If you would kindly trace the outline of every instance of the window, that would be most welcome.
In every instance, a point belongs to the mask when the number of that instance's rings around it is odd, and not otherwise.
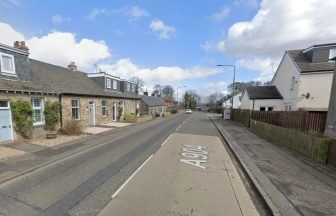
[[[287,103],[286,105],[285,103],[285,111],[291,111],[291,104]]]
[[[331,59],[335,57],[336,57],[336,49],[334,48],[335,49],[330,49],[329,55],[329,59]]]
[[[80,115],[79,104],[79,100],[77,99],[72,99],[71,101],[72,113],[72,118],[74,119],[78,119],[76,120],[80,119]]]
[[[133,84],[131,84],[132,91],[135,91],[135,85]]]
[[[117,80],[113,80],[113,89],[117,89]]]
[[[126,83],[126,90],[129,91],[130,91],[130,83]]]
[[[295,81],[295,77],[292,77],[291,80],[291,86],[290,90],[293,90],[294,88]]]
[[[268,107],[268,110],[266,111],[274,111],[274,107]]]
[[[34,125],[39,125],[43,124],[43,99],[39,98],[33,98],[31,101],[32,105],[33,113],[32,117]]]
[[[107,88],[111,88],[111,79],[107,78],[107,83],[106,84]]]
[[[13,55],[9,55],[4,53],[0,53],[1,60],[0,65],[1,63],[1,72],[10,74],[14,74],[15,76],[15,70],[14,59]]]
[[[0,101],[0,109],[9,109],[9,101]]]
[[[260,107],[260,111],[266,111],[266,107]]]
[[[103,117],[107,117],[107,112],[106,101],[104,100],[102,100],[102,115]]]

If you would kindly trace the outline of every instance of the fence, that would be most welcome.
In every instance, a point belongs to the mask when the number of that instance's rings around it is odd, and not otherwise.
[[[242,124],[247,127],[249,127],[250,121],[250,110],[244,109],[232,109],[231,112],[231,119],[234,121],[236,121]]]
[[[259,121],[251,120],[250,127],[252,131],[278,143],[285,145],[290,148],[312,159],[322,163],[326,163],[329,149],[331,144],[331,139],[321,136],[315,136],[317,135],[302,132],[291,129],[281,127]]]
[[[272,112],[256,111],[251,111],[251,119],[279,126],[281,127],[293,129],[305,132],[320,133],[324,131],[326,123],[327,112],[323,112],[297,111],[276,111]]]

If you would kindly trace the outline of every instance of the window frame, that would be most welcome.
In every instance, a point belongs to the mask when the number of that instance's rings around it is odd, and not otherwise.
[[[332,48],[334,49],[330,49],[329,52],[329,60],[334,57],[336,57],[336,48]],[[333,53],[333,57],[332,55]]]
[[[117,84],[118,86],[117,81],[118,80],[114,80],[114,78],[112,82],[114,83],[112,85],[114,90],[118,89],[117,88]]]
[[[126,90],[129,91],[130,91],[130,83],[127,82],[126,85]]]
[[[80,99],[73,98],[75,99],[71,99],[70,104],[71,102],[71,118],[75,120],[80,120]],[[78,109],[78,113],[77,111],[78,117],[76,118],[74,118],[73,113],[73,109]],[[78,102],[76,107],[74,107],[72,101],[76,101]]]
[[[16,76],[15,63],[14,59],[14,55],[9,54],[0,52],[0,63],[1,69],[0,67],[1,73],[2,73],[6,75]],[[13,71],[4,70],[3,65],[4,65],[3,60],[3,56],[5,56],[11,58],[12,62]]]
[[[294,90],[295,84],[295,77],[291,77],[291,83],[290,90]]]
[[[111,84],[111,80],[112,79],[108,78],[106,80],[106,88],[111,89],[112,83]]]
[[[108,116],[107,111],[107,101],[106,100],[102,100],[101,102],[101,106],[102,110],[101,108],[102,113],[102,117],[107,117]],[[103,105],[103,102],[105,102],[105,105]],[[104,113],[105,110],[105,115]]]
[[[7,106],[6,107],[0,106],[0,110],[3,109],[7,110],[10,109],[10,101],[8,100],[0,100],[0,102],[7,102]]]
[[[33,123],[34,126],[43,125],[44,123],[44,102],[43,98],[31,98],[31,101],[33,113],[32,117]],[[41,120],[39,121],[35,121],[35,116],[34,118],[35,110],[40,110],[41,114],[40,113],[41,117]],[[34,100],[40,100],[40,105],[39,107],[35,107]]]

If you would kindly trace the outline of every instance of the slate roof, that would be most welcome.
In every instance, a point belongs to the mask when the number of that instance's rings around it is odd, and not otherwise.
[[[30,59],[33,75],[33,85],[39,85],[43,92],[54,92],[58,94],[73,94],[77,95],[98,96],[115,97],[120,98],[124,98],[141,99],[138,95],[119,92],[114,92],[106,91],[103,89],[86,75],[86,73],[78,71],[72,71],[67,68],[62,67],[39,61],[32,59]]]
[[[159,106],[167,106],[163,99],[164,98],[149,96],[142,95],[140,96],[142,100],[146,105],[150,107]]]
[[[276,87],[277,86],[248,86],[247,85],[246,90],[250,99],[283,99],[282,95],[280,93]]]
[[[287,52],[300,71],[301,73],[318,72],[329,71],[333,71],[335,66],[335,63],[333,62],[327,62],[313,63],[306,57],[302,51],[304,50],[302,49],[298,49],[300,50],[291,50],[287,51]]]

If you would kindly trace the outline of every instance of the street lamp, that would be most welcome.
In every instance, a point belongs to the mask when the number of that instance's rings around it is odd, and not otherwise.
[[[233,82],[232,86],[233,84],[232,89],[232,99],[231,97],[232,109],[233,107],[234,98],[235,82],[235,76],[236,66],[234,65],[219,64],[216,66],[221,67],[233,67]]]
[[[187,87],[185,86],[180,86],[179,87],[178,86],[176,91],[177,95],[177,102],[179,102],[178,95],[178,90],[181,88]]]

